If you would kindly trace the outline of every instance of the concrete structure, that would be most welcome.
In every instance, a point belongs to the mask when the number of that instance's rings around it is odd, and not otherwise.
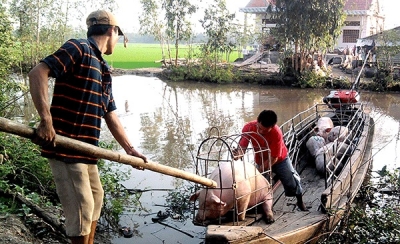
[[[400,44],[400,25],[398,27],[380,32],[380,33],[369,36],[363,38],[359,38],[357,42],[357,47],[364,47],[375,46],[376,50],[383,49],[389,48],[389,52],[391,47],[396,46],[398,51]],[[394,55],[392,54],[381,57],[377,57],[378,61],[386,62],[390,63],[391,66],[400,65],[400,53],[398,53]]]
[[[351,47],[357,44],[357,39],[362,38],[380,33],[384,30],[384,17],[381,11],[381,7],[378,0],[348,0],[345,5],[344,9],[347,16],[342,32],[337,41],[337,47]]]
[[[381,11],[379,0],[347,0],[344,9],[347,16],[345,22],[345,26],[343,27],[341,35],[338,37],[336,47],[341,51],[347,47],[351,49],[357,43],[357,39],[369,36],[382,32],[384,29],[384,24],[385,18]],[[254,18],[255,28],[256,30],[262,30],[266,32],[275,26],[275,25],[266,14],[267,7],[272,3],[273,4],[274,0],[250,0],[246,7],[240,9],[240,11]]]

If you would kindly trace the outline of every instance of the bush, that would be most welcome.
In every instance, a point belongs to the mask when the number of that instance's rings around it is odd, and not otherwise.
[[[400,168],[389,172],[385,167],[377,173],[380,175],[376,184],[372,181],[361,189],[356,200],[359,204],[353,207],[348,217],[348,221],[342,221],[344,224],[342,231],[334,233],[328,240],[324,240],[323,243],[400,243],[400,231],[397,226],[400,226],[400,211],[399,207],[400,201]]]
[[[2,161],[0,164],[0,186],[2,190],[7,191],[18,192],[24,195],[28,195],[32,193],[37,193],[40,197],[41,201],[37,198],[37,204],[49,201],[50,200],[56,204],[57,200],[55,188],[55,184],[53,183],[51,171],[46,159],[40,156],[39,147],[27,139],[4,133],[0,133],[0,155],[2,155]],[[18,204],[14,203],[13,199],[4,198],[0,200],[1,212],[17,212],[19,208]]]
[[[326,84],[328,79],[331,79],[327,76],[322,76],[313,71],[304,71],[298,78],[298,83],[295,85],[303,88],[321,88],[325,87]]]
[[[222,84],[226,84],[240,81],[240,75],[234,71],[233,66],[229,65],[219,65],[213,68],[212,66],[207,64],[207,62],[202,62],[204,63],[194,65],[182,66],[174,66],[170,67],[168,71],[164,72],[164,77],[172,81],[188,81],[205,82]]]

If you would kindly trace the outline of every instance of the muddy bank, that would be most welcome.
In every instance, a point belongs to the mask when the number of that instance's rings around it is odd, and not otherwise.
[[[129,69],[113,69],[112,74],[114,75],[112,76],[129,75],[133,75],[151,77],[156,77],[161,76],[162,73],[164,69],[160,67],[161,68],[147,68]]]
[[[0,243],[15,244],[52,244],[57,243],[62,244],[66,244],[70,243],[69,239],[53,229],[52,227],[39,218],[33,215],[29,215],[22,218],[18,215],[14,214],[0,214]],[[95,236],[95,243],[100,244],[111,244],[111,239],[106,232],[98,232]]]
[[[233,65],[234,69],[236,69],[242,72],[245,79],[246,79],[246,74],[250,73],[255,74],[259,74],[266,77],[267,79],[271,79],[280,80],[281,78],[280,72],[278,64],[262,64],[256,63],[242,67]],[[126,69],[113,69],[112,73],[114,76],[127,75],[133,75],[151,77],[156,77],[165,78],[168,69],[159,67],[160,68],[152,67],[150,68]],[[335,78],[346,77],[350,80],[354,79],[354,75],[342,72],[339,68],[333,68],[331,77]]]

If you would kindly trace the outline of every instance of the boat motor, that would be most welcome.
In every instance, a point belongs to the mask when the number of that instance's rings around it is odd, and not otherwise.
[[[352,104],[357,103],[360,101],[360,96],[357,90],[358,90],[358,86],[360,81],[360,78],[366,63],[371,52],[371,49],[367,54],[360,70],[350,90],[337,90],[331,91],[329,95],[328,95],[323,98],[323,102],[327,104],[329,107],[337,109],[344,107],[347,107]]]

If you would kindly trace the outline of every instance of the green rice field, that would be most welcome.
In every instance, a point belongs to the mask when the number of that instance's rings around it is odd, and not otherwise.
[[[124,48],[122,43],[117,43],[113,54],[111,55],[105,56],[106,61],[114,68],[129,69],[143,68],[154,67],[161,67],[161,63],[156,61],[160,61],[162,58],[161,46],[158,44],[150,44],[132,43],[128,43],[126,48]],[[179,58],[186,58],[188,55],[188,47],[182,45],[179,49]],[[230,56],[229,60],[232,62],[238,57],[238,52],[233,52]],[[174,58],[175,54],[175,49],[171,49],[172,55]]]

